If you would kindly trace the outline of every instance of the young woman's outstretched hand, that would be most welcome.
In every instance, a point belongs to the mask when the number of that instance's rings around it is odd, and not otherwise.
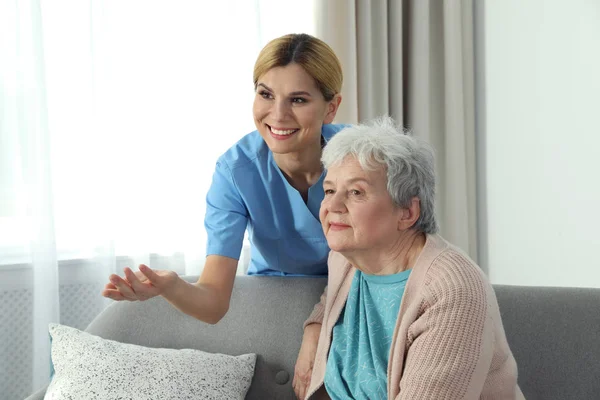
[[[118,301],[126,300],[131,301],[143,301],[159,295],[163,295],[174,288],[179,277],[175,272],[167,270],[154,270],[143,264],[141,264],[138,271],[134,273],[129,267],[124,268],[125,279],[113,273],[109,278],[110,283],[106,284],[105,288],[102,294],[105,297]]]
[[[143,301],[160,295],[181,311],[202,321],[212,324],[219,322],[225,315],[228,310],[237,268],[238,260],[224,256],[210,255],[206,259],[201,275],[196,283],[190,283],[181,278],[174,271],[164,270],[154,270],[143,264],[139,266],[139,271],[134,273],[129,267],[124,269],[125,275],[124,279],[115,274],[109,276],[110,283],[105,286],[102,296],[118,301]]]

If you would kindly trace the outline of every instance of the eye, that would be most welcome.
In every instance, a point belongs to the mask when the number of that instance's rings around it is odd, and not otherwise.
[[[352,194],[354,196],[358,196],[362,194],[362,192],[358,190],[354,189],[352,190],[350,190],[350,194]]]
[[[308,101],[304,98],[298,97],[294,97],[296,98],[292,98],[292,103],[302,104],[307,102]]]
[[[332,189],[325,189],[324,191],[325,195],[330,195],[334,194],[334,190]]]
[[[273,99],[273,95],[269,92],[264,90],[260,90],[262,91],[259,91],[259,94],[262,98],[267,99]]]

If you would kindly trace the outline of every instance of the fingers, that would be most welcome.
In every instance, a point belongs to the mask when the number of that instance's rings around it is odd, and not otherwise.
[[[299,390],[298,398],[302,400],[304,400],[306,392],[306,388],[307,388],[306,384],[302,384]]]
[[[125,268],[124,271],[127,279],[133,291],[138,299],[143,301],[153,297],[159,294],[159,289],[153,285],[152,281],[147,277],[146,277],[142,271],[135,273],[129,268]],[[145,269],[147,274],[150,270],[150,276],[153,272],[148,267],[144,265],[140,265],[140,269]]]
[[[299,392],[297,390],[297,382],[298,380],[296,375],[295,373],[293,378],[292,385],[295,394],[298,399],[299,397]]]
[[[295,373],[292,384],[296,397],[301,400],[305,398],[308,387],[311,377],[311,371],[306,371],[303,373]]]
[[[149,297],[144,293],[148,290],[147,284],[142,282],[138,277],[130,268],[126,267],[124,271],[125,276],[130,285],[133,292],[137,299],[141,300],[145,300]]]
[[[139,269],[139,270],[151,283],[155,284],[159,283],[160,278],[161,278],[156,272],[146,265],[144,264],[140,264]]]
[[[123,271],[124,271],[124,274],[127,281],[134,291],[142,285],[143,285],[142,281],[138,278],[138,275],[133,272],[129,267],[125,267]]]
[[[300,388],[297,384],[293,386],[293,389],[297,399],[302,400],[304,399],[301,396]]]
[[[115,288],[114,290],[118,291],[124,298],[124,299],[134,301],[138,299],[135,293],[130,285],[123,279],[116,274],[112,274],[109,278],[111,283]],[[109,291],[112,289],[108,289]]]
[[[299,391],[300,393],[300,399],[304,399],[305,398],[308,387],[310,380],[310,378],[307,378],[302,381],[301,382]]]
[[[307,387],[307,382],[306,382],[301,379],[295,379],[293,385],[294,392],[297,398],[301,400],[305,398]]]
[[[146,265],[140,264],[140,271],[135,273],[128,267],[124,268],[124,278],[112,273],[109,278],[110,282],[106,284],[102,293],[103,296],[118,301],[125,300],[134,301],[138,300],[143,301],[153,297],[159,294],[159,289],[153,285],[153,282],[161,281],[162,277]]]
[[[106,289],[102,291],[102,296],[117,301],[130,300],[126,298],[117,290],[113,289],[112,289]]]

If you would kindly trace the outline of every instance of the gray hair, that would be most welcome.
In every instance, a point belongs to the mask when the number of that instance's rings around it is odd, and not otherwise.
[[[343,129],[329,140],[323,151],[321,159],[325,169],[340,163],[348,156],[354,156],[364,170],[374,170],[383,166],[387,172],[387,189],[392,199],[397,206],[404,208],[409,206],[413,197],[418,197],[420,201],[420,215],[413,228],[420,232],[432,234],[438,232],[438,226],[435,216],[435,167],[434,152],[431,146],[425,142],[416,138],[398,126],[390,116],[383,116],[363,124],[353,125]]]

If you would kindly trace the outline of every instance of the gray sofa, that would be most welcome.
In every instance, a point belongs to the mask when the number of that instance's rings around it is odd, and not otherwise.
[[[212,326],[180,313],[160,297],[144,302],[114,302],[88,326],[87,331],[105,338],[152,347],[191,348],[234,355],[253,352],[258,354],[254,379],[246,399],[256,400],[275,399],[295,399],[291,385],[294,366],[302,335],[302,323],[321,294],[326,283],[325,278],[291,278],[238,276],[236,282],[229,313],[221,322]],[[528,400],[600,399],[600,289],[591,289],[501,286],[497,285],[495,289],[498,299],[508,340],[519,366],[519,382],[523,392]],[[26,400],[42,399],[45,394],[43,389]],[[187,277],[192,282],[196,277]]]

